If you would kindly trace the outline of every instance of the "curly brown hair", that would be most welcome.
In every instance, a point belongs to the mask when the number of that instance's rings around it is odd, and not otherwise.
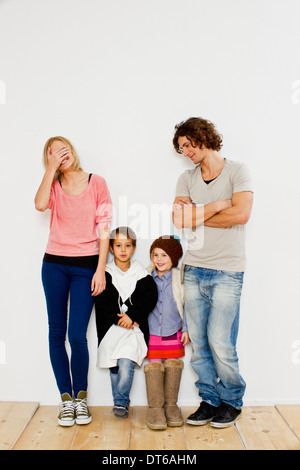
[[[191,143],[193,147],[199,146],[201,148],[204,146],[209,149],[219,151],[222,146],[222,135],[217,132],[215,125],[211,122],[202,118],[196,117],[192,117],[180,123],[175,126],[175,132],[173,140],[173,144],[175,149],[177,153],[183,153],[179,146],[178,141],[178,137],[186,137]]]

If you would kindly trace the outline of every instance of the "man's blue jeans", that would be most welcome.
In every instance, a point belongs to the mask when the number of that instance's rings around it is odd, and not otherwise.
[[[93,269],[65,265],[48,262],[44,262],[42,268],[42,280],[47,304],[49,331],[49,345],[51,362],[60,393],[69,393],[71,397],[73,390],[76,397],[79,391],[87,391],[87,381],[89,362],[89,357],[86,334],[89,321],[95,298],[91,294],[91,283],[94,273]],[[71,359],[70,364],[65,345],[67,327],[68,325],[68,336],[71,349]]]
[[[243,272],[221,271],[185,265],[184,272],[185,305],[189,335],[192,342],[193,352],[191,359],[191,364],[199,379],[195,384],[199,391],[199,396],[206,402],[214,406],[218,406],[223,402],[228,403],[238,409],[242,408],[242,400],[246,385],[239,373],[238,359],[236,349],[239,322],[240,300],[243,282]]]
[[[112,390],[114,405],[129,406],[130,400],[129,396],[134,376],[135,362],[131,360],[125,358],[121,358],[117,360],[117,366],[110,368],[110,374]]]

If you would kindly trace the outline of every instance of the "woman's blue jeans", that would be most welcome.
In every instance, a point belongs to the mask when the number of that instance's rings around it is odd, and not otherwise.
[[[89,362],[89,357],[86,334],[94,301],[91,291],[91,282],[95,271],[93,269],[70,266],[48,262],[44,262],[42,268],[42,280],[46,299],[48,315],[50,359],[60,394],[69,393],[71,397],[73,390],[76,397],[79,391],[87,391],[87,381]],[[71,350],[71,362],[69,360],[65,345],[67,329],[69,342]]]
[[[110,368],[110,374],[112,390],[114,405],[129,406],[130,401],[129,396],[132,385],[134,374],[135,362],[129,359],[125,358],[121,358],[117,360],[117,366]]]
[[[202,400],[214,406],[218,406],[223,402],[228,403],[238,409],[242,407],[246,383],[240,375],[236,347],[239,323],[240,299],[243,282],[243,272],[221,271],[186,265],[184,269],[184,279],[185,305],[188,329],[192,344],[193,352],[191,359],[191,364],[199,379],[195,384]]]

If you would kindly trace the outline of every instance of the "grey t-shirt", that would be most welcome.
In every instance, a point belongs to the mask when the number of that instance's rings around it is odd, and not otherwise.
[[[245,225],[237,225],[225,228],[214,228],[201,225],[196,231],[198,231],[198,242],[190,244],[186,253],[184,264],[211,269],[243,272],[245,269]],[[223,169],[219,176],[214,180],[208,184],[203,181],[201,170],[201,166],[197,165],[194,169],[186,171],[179,177],[176,188],[176,196],[189,196],[194,204],[205,205],[220,200],[231,199],[233,194],[237,192],[253,191],[252,181],[248,169],[244,163],[236,162],[226,159]]]

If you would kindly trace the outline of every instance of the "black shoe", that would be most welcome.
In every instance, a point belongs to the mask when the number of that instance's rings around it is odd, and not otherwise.
[[[114,405],[113,410],[115,416],[121,418],[126,418],[128,417],[129,411],[128,406],[118,405]]]
[[[206,402],[203,401],[197,410],[187,418],[186,423],[193,425],[204,425],[211,421],[218,413],[219,407],[216,407],[211,405]]]
[[[230,405],[226,403],[222,403],[217,414],[210,423],[211,426],[218,428],[225,428],[231,426],[241,417],[241,413],[242,413],[241,409],[237,409]]]

